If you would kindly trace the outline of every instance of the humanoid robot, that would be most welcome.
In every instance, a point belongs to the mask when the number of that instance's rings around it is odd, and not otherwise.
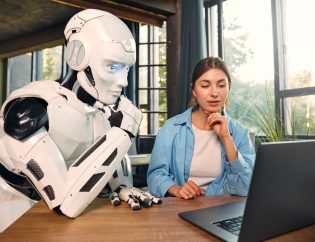
[[[127,86],[127,78],[129,67],[135,63],[135,42],[131,33],[125,24],[112,14],[100,10],[88,9],[78,13],[71,18],[64,31],[67,43],[66,60],[72,72],[61,84],[54,81],[39,81],[33,82],[11,93],[3,105],[0,112],[0,179],[10,185],[10,189],[14,188],[15,193],[36,200],[43,198],[49,208],[57,211],[69,217],[77,217],[95,198],[109,182],[114,190],[120,185],[127,186],[131,184],[120,183],[119,177],[114,179],[123,168],[121,162],[131,145],[131,138],[136,135],[142,118],[142,113],[125,97],[121,95],[122,89]],[[125,188],[119,197],[127,201],[134,188]],[[154,197],[146,193],[146,197],[153,201]]]

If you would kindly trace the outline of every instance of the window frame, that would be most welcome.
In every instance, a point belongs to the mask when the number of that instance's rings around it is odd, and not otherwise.
[[[157,41],[151,40],[154,38],[153,33],[155,26],[145,25],[147,28],[147,32],[146,41],[142,42],[139,37],[140,37],[140,31],[141,27],[138,28],[137,39],[137,55],[138,57],[136,63],[136,77],[137,81],[135,86],[136,90],[135,89],[136,95],[136,102],[137,106],[141,109],[143,114],[148,114],[148,119],[147,130],[146,134],[139,134],[138,136],[139,138],[144,137],[155,137],[157,132],[154,133],[155,126],[153,125],[155,117],[151,114],[158,114],[156,115],[162,114],[166,115],[166,119],[168,113],[167,106],[165,111],[157,110],[152,110],[150,94],[153,91],[163,91],[167,92],[167,85],[164,87],[151,87],[151,77],[153,68],[160,67],[164,67],[167,75],[167,60],[165,64],[158,64],[152,63],[152,59],[151,57],[154,50],[154,45],[164,45],[167,50],[167,40],[163,41]],[[148,64],[140,64],[140,53],[139,53],[141,45],[147,45],[147,54]],[[147,74],[146,76],[147,80],[146,87],[139,87],[140,73],[140,68],[147,68]],[[141,91],[145,91],[148,98],[148,106],[147,110],[143,110],[141,106],[139,98]],[[167,105],[167,100],[166,103]]]

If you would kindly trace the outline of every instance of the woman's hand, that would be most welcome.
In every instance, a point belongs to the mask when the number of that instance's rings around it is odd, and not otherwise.
[[[189,180],[182,186],[177,185],[173,185],[167,192],[174,196],[185,199],[186,200],[193,199],[205,193],[204,189],[200,188],[196,183],[190,180]]]
[[[211,129],[213,129],[216,135],[223,139],[230,136],[230,133],[227,125],[227,121],[225,117],[218,113],[212,113],[208,115],[207,123]]]
[[[228,162],[232,162],[238,158],[238,152],[235,146],[234,141],[229,131],[226,118],[220,114],[218,113],[213,113],[209,115],[207,122],[211,129],[212,128],[217,136],[220,137],[225,149],[227,157]]]

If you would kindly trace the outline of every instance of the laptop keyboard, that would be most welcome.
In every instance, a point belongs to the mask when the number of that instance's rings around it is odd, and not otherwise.
[[[213,223],[215,225],[236,235],[239,235],[240,230],[243,216],[238,216],[240,217],[237,217],[220,221]]]

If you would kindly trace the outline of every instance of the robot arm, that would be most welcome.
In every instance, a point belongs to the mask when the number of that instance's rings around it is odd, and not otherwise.
[[[69,170],[65,167],[65,163],[58,149],[47,133],[47,131],[43,129],[33,136],[32,139],[38,141],[33,145],[30,139],[26,140],[21,144],[10,137],[7,137],[11,144],[15,146],[28,151],[26,155],[19,161],[15,162],[15,167],[11,167],[11,171],[15,173],[24,174],[28,177],[38,192],[46,202],[50,209],[57,209],[69,217],[76,217],[92,202],[112,176],[129,147],[128,141],[129,139],[128,135],[120,129],[113,127],[107,134],[102,137],[73,163]]]
[[[130,147],[131,143],[127,134],[120,129],[114,127],[102,137],[72,164],[68,171],[68,175],[71,179],[75,178],[72,187],[68,190],[64,200],[60,207],[61,211],[70,217],[77,217],[100,192],[105,186],[111,178],[113,174],[117,169],[123,157]]]
[[[58,210],[69,217],[75,217],[79,215],[99,193],[113,175],[131,144],[130,139],[126,132],[121,129],[113,126],[105,135],[101,137],[79,157],[75,160],[73,164],[67,169],[65,162],[58,148],[50,136],[45,127],[41,127],[32,134],[27,137],[20,140],[9,135],[1,128],[0,143],[1,162],[6,171],[21,177],[26,176],[50,208]],[[25,121],[32,113],[32,109],[25,109],[23,112],[22,108],[16,117]],[[6,126],[1,118],[0,128]],[[13,113],[13,108],[8,111]],[[7,112],[6,115],[11,115]]]

